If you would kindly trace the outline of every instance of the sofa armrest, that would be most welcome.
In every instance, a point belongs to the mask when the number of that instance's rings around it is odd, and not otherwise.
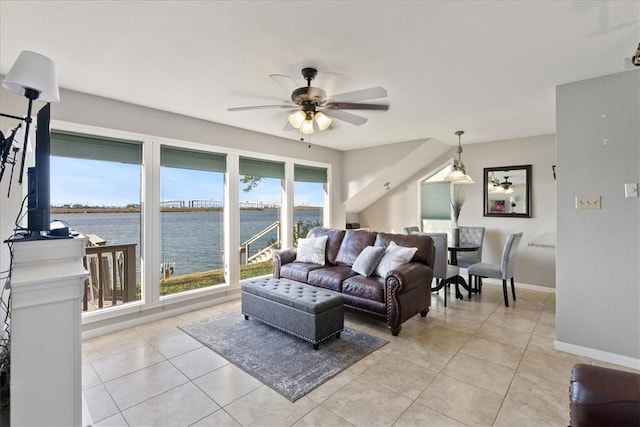
[[[385,286],[387,295],[394,293],[399,295],[426,283],[429,288],[433,278],[433,272],[432,268],[424,264],[416,262],[412,262],[401,265],[395,269],[388,272],[385,278]]]
[[[297,251],[294,247],[278,251],[273,255],[273,278],[280,278],[280,272],[281,266],[292,262],[296,260]]]

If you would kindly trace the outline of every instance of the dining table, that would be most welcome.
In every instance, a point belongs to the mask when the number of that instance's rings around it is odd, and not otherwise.
[[[449,265],[457,265],[457,256],[458,252],[469,252],[476,251],[480,249],[480,245],[471,243],[460,243],[456,245],[448,245],[449,257]],[[460,274],[449,279],[448,278],[448,283],[455,283],[456,287],[456,299],[465,299],[460,291],[459,286],[462,286],[468,293],[471,299],[471,293],[478,291],[471,288],[470,284],[467,284],[466,280]]]

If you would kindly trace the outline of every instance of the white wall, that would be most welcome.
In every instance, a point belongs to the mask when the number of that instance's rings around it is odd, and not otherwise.
[[[556,94],[557,104],[558,216],[556,347],[591,356],[611,359],[620,358],[617,362],[640,368],[640,204],[638,198],[625,198],[624,183],[638,183],[640,179],[640,69],[558,86]],[[576,210],[575,195],[601,195],[601,210]]]
[[[556,228],[555,214],[556,208],[555,194],[556,184],[553,178],[552,167],[555,163],[555,135],[544,135],[500,141],[463,145],[462,159],[468,173],[477,183],[463,186],[466,201],[461,213],[459,225],[484,226],[486,230],[483,254],[483,262],[499,263],[505,239],[509,233],[523,231],[523,240],[518,251],[515,282],[531,284],[547,287],[555,287],[555,253],[554,249],[528,247],[526,243],[544,232],[555,232]],[[483,168],[518,165],[532,164],[532,218],[499,218],[483,216]],[[445,164],[455,155],[455,148],[451,147],[450,151],[431,162],[425,162],[424,168],[360,213],[359,220],[361,226],[381,231],[402,232],[405,226],[420,224],[418,198],[418,181]]]

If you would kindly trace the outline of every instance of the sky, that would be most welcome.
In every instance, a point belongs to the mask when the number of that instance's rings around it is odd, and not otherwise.
[[[137,165],[91,160],[76,159],[51,156],[51,205],[58,206],[69,204],[79,204],[93,206],[123,206],[140,203],[140,173],[141,167]],[[222,200],[224,187],[223,183],[224,175],[220,173],[161,167],[161,200],[181,200],[204,199]],[[272,203],[281,203],[281,188],[280,179],[264,178],[256,188],[249,192],[240,191],[239,200],[244,201]],[[295,186],[294,204],[300,206],[322,206],[323,184],[297,182]]]

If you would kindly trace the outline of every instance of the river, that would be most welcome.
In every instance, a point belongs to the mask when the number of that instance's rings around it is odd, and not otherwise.
[[[161,230],[157,237],[160,238],[162,262],[175,262],[174,274],[179,275],[211,270],[223,267],[223,213],[219,211],[191,211],[187,212],[161,212]],[[73,230],[85,235],[94,234],[107,241],[107,244],[136,244],[137,271],[139,276],[140,266],[140,213],[57,213],[51,215],[51,219],[64,221]],[[264,209],[262,210],[240,210],[240,232],[241,242],[244,242],[279,219],[280,209]],[[295,209],[294,222],[322,222],[322,209]],[[251,254],[266,246],[277,237],[274,230],[252,245]]]

